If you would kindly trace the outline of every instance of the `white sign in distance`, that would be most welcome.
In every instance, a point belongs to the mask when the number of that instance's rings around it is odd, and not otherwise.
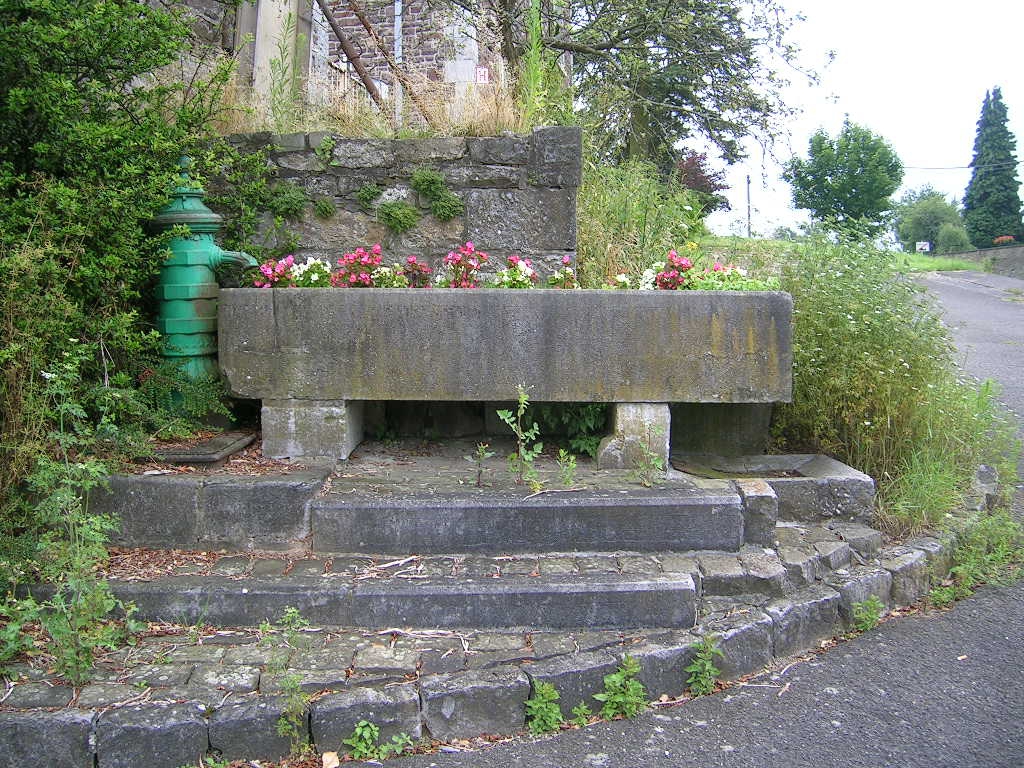
[[[915,243],[915,248],[916,252],[921,253],[926,253],[930,252],[930,242],[926,241],[919,241]]]

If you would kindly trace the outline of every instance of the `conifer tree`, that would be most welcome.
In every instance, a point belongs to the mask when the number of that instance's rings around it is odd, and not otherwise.
[[[973,172],[964,197],[964,222],[971,241],[977,248],[990,248],[997,237],[1011,236],[1020,243],[1024,237],[1015,152],[1015,139],[1007,126],[1007,110],[1002,100],[1000,88],[996,87],[985,95],[979,120],[971,165]]]

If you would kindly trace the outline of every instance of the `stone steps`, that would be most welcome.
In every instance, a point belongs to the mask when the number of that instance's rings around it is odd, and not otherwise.
[[[489,577],[486,573],[446,575],[407,572],[358,580],[344,574],[230,577],[220,576],[172,576],[146,582],[110,580],[115,596],[136,605],[140,619],[191,624],[207,623],[219,626],[246,626],[281,617],[287,608],[296,608],[308,622],[375,628],[398,626],[442,627],[635,628],[652,625],[687,628],[694,626],[698,595],[690,573],[647,575],[606,572]]]
[[[412,498],[364,493],[332,493],[310,504],[311,545],[315,552],[369,552],[398,554],[414,551],[425,554],[453,552],[491,554],[545,552],[554,549],[588,551],[628,550],[637,552],[680,551],[703,549],[737,551],[744,542],[745,508],[741,495],[727,488],[711,491],[682,486],[659,489],[634,488],[629,489],[581,490],[564,493],[448,493]]]
[[[739,551],[561,552],[492,556],[481,555],[361,554],[295,558],[271,553],[211,555],[199,565],[183,565],[149,580],[141,580],[124,564],[109,574],[113,591],[122,601],[135,603],[142,619],[190,624],[207,623],[218,626],[245,626],[279,618],[291,606],[307,620],[321,624],[382,628],[394,626],[496,628],[508,627],[622,629],[647,627],[692,628],[703,601],[711,597],[759,595],[778,598],[826,579],[839,570],[864,563],[877,554],[881,535],[863,526],[831,523],[832,527],[779,523],[775,529],[778,550],[745,545]]]

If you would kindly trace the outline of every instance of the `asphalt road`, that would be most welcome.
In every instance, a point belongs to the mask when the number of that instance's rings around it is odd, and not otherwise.
[[[1024,767],[1024,582],[1013,587],[985,589],[952,609],[893,620],[822,655],[722,693],[675,707],[646,713],[633,721],[601,724],[535,741],[523,739],[480,751],[405,758],[403,766],[579,766],[583,768],[650,766],[793,768],[800,766],[960,768]],[[1003,385],[1003,401],[1018,414],[1024,413],[1024,281],[978,273],[950,273],[925,276],[920,281],[939,298],[967,371],[980,378],[994,378]]]

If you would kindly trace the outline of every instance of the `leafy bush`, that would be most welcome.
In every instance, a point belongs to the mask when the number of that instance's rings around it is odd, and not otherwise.
[[[431,212],[439,221],[448,221],[464,213],[465,206],[462,200],[452,192],[445,190],[444,193],[431,203]]]
[[[367,183],[361,187],[356,193],[356,198],[362,208],[368,211],[372,208],[373,202],[382,194],[383,190],[377,185],[373,183]]]
[[[541,682],[537,682],[530,697],[526,703],[526,723],[531,733],[538,735],[558,730],[564,719],[561,709],[558,703],[560,696],[553,684]]]
[[[394,232],[399,234],[414,228],[419,221],[420,214],[414,207],[407,203],[399,200],[386,202],[379,205],[377,209],[377,218]]]
[[[662,182],[653,163],[631,162],[616,166],[586,163],[577,206],[578,229],[577,268],[580,284],[587,289],[601,287],[617,274],[626,274],[635,285],[652,262],[679,244],[703,232],[701,209],[696,193]]]
[[[936,239],[936,253],[943,254],[972,250],[973,247],[966,230],[963,226],[957,224],[945,223],[940,226]]]
[[[877,251],[868,241],[850,237],[837,244],[821,238],[791,246],[782,257],[782,285],[794,298],[793,375],[793,402],[776,408],[773,424],[776,450],[791,452],[824,452],[873,476],[878,483],[881,519],[892,531],[909,531],[936,525],[957,503],[979,463],[998,463],[1003,477],[1014,477],[1014,467],[1007,460],[1013,431],[995,403],[992,385],[977,387],[958,379],[951,341],[932,304],[922,296],[912,282],[898,274],[888,254]]]
[[[162,407],[160,386],[146,383],[158,369],[158,337],[149,321],[151,286],[165,253],[166,235],[154,235],[147,226],[175,184],[178,156],[198,148],[229,72],[221,66],[186,82],[163,82],[152,73],[177,61],[190,36],[187,18],[145,4],[30,0],[0,7],[0,257],[5,267],[5,289],[0,300],[0,321],[4,330],[0,406],[0,590],[7,596],[4,612],[22,626],[30,606],[16,604],[10,596],[13,586],[38,577],[57,582],[53,599],[32,609],[48,638],[55,667],[79,681],[90,665],[93,648],[111,643],[125,629],[103,618],[117,604],[95,576],[111,521],[91,514],[83,500],[124,454],[144,450],[146,437],[155,431],[178,428],[179,418]],[[4,635],[5,653],[22,642]]]
[[[437,201],[448,189],[443,176],[440,172],[427,168],[417,168],[412,173],[410,183],[413,189],[427,198],[431,201]]]
[[[638,715],[646,706],[646,691],[642,683],[635,679],[640,670],[639,662],[626,654],[615,672],[604,676],[604,691],[592,697],[602,703],[600,713],[603,718],[608,719],[619,717],[632,718]]]

